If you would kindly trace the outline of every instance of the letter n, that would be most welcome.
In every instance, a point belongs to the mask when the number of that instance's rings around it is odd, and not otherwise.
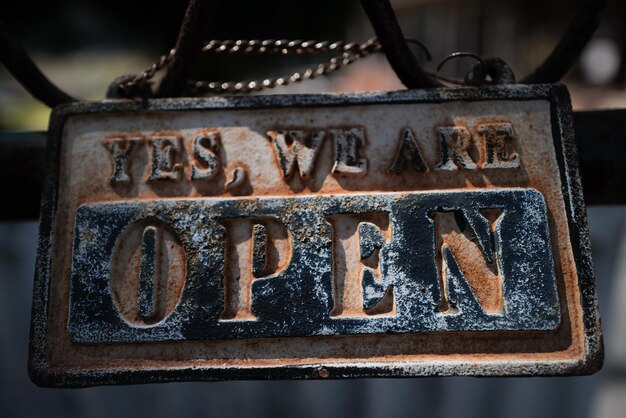
[[[431,214],[434,224],[436,252],[435,262],[438,270],[441,292],[441,300],[437,310],[440,314],[456,315],[460,314],[477,319],[487,314],[503,313],[503,300],[502,277],[499,271],[494,231],[502,213],[499,209],[487,209],[482,211],[472,210],[438,211]]]

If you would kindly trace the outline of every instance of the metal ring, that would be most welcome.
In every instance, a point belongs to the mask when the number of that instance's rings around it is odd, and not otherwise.
[[[388,60],[391,66],[402,83],[409,88],[429,88],[441,86],[442,85],[430,77],[422,68],[417,59],[409,47],[400,27],[395,14],[388,0],[361,0],[361,4],[373,27],[377,37]]]
[[[429,62],[432,60],[432,56],[429,50],[426,45],[419,40],[414,38],[406,38],[406,42],[414,44],[420,47],[420,48],[424,53],[426,57],[427,62]]]
[[[466,57],[470,57],[475,59],[479,62],[482,67],[483,72],[485,75],[488,74],[488,70],[487,66],[481,57],[476,54],[469,52],[454,52],[445,57],[438,65],[436,68],[436,71],[440,71],[444,64],[450,60],[455,58]]]
[[[394,12],[388,0],[361,0],[361,4],[367,15],[381,44],[390,64],[404,85],[408,88],[426,88],[441,85],[426,73],[410,50],[401,30]],[[606,5],[606,0],[580,0],[576,15],[568,27],[563,37],[543,63],[522,80],[523,83],[532,84],[557,82],[566,74],[573,65],[598,26]]]

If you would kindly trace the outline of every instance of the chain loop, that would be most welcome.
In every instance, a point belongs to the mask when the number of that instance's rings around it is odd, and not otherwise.
[[[189,92],[194,95],[205,94],[244,94],[304,81],[329,74],[366,56],[381,51],[381,46],[376,38],[372,38],[363,43],[339,41],[334,42],[311,40],[306,41],[298,40],[212,40],[202,47],[202,52],[218,54],[234,54],[232,53],[298,55],[320,53],[337,53],[341,54],[314,68],[308,68],[301,72],[297,72],[289,76],[265,79],[261,81],[218,82],[212,81],[189,81]],[[167,66],[172,60],[176,52],[173,48],[167,55],[163,55],[156,63],[128,82],[121,84],[119,88],[123,95],[128,95],[151,80],[157,72]],[[421,45],[428,57],[428,51]]]
[[[268,78],[261,81],[218,82],[198,81],[191,81],[189,92],[194,95],[209,94],[245,94],[279,86],[285,86],[289,84],[296,83],[316,78],[323,75],[327,75],[343,67],[352,63],[365,56],[369,53],[365,51],[345,52],[340,56],[330,59],[329,62],[318,65],[316,68],[309,68],[301,72],[295,72],[290,76],[286,76],[275,78]]]
[[[133,95],[131,93],[138,88],[143,86],[156,75],[156,73],[168,65],[172,60],[176,51],[175,49],[171,49],[167,55],[162,55],[156,63],[152,64],[153,65],[129,81],[121,84],[118,87],[123,96]]]

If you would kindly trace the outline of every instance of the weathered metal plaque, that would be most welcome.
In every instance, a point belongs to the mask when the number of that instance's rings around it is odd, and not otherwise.
[[[161,100],[142,103],[118,102],[70,105],[54,110],[48,148],[50,173],[43,203],[33,311],[30,370],[34,382],[48,386],[79,386],[120,383],[251,378],[325,378],[375,376],[468,375],[548,375],[592,373],[601,366],[602,348],[585,217],[571,126],[569,97],[564,86],[514,86],[364,94]]]

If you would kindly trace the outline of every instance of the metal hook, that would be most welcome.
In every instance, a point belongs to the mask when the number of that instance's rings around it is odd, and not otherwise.
[[[452,59],[462,57],[471,57],[478,61],[481,71],[478,75],[478,78],[474,76],[472,81],[469,81],[467,75],[465,81],[448,79],[436,74],[434,76],[439,79],[452,84],[465,85],[463,84],[478,85],[485,84],[488,74],[489,76],[489,68],[485,61],[479,55],[469,52],[455,52],[450,54],[443,59],[441,61],[436,68],[437,73],[441,70],[445,63]],[[475,76],[476,72],[473,70],[469,72]]]
[[[423,43],[417,39],[413,38],[405,38],[405,39],[407,43],[411,43],[416,45],[419,46],[424,53],[426,57],[427,62],[429,62],[432,60],[432,56],[429,50],[424,43]]]
[[[360,0],[361,4],[373,27],[374,31],[391,66],[402,83],[409,88],[428,88],[441,87],[440,83],[433,79],[425,72],[412,52],[411,52],[389,0]]]
[[[437,74],[432,75],[443,81],[453,84],[473,86],[481,86],[487,84],[491,85],[512,84],[516,83],[516,79],[512,70],[506,62],[499,58],[482,58],[474,53],[464,52],[456,52],[449,55],[442,60],[435,70],[440,71],[444,64],[451,59],[458,57],[470,57],[475,59],[479,62],[474,65],[466,75],[463,81],[448,79]]]
[[[440,71],[444,64],[450,60],[455,58],[464,57],[470,57],[476,59],[481,65],[484,74],[486,75],[488,72],[487,66],[481,57],[474,53],[468,52],[454,52],[445,57],[438,65],[436,68],[436,71]]]

